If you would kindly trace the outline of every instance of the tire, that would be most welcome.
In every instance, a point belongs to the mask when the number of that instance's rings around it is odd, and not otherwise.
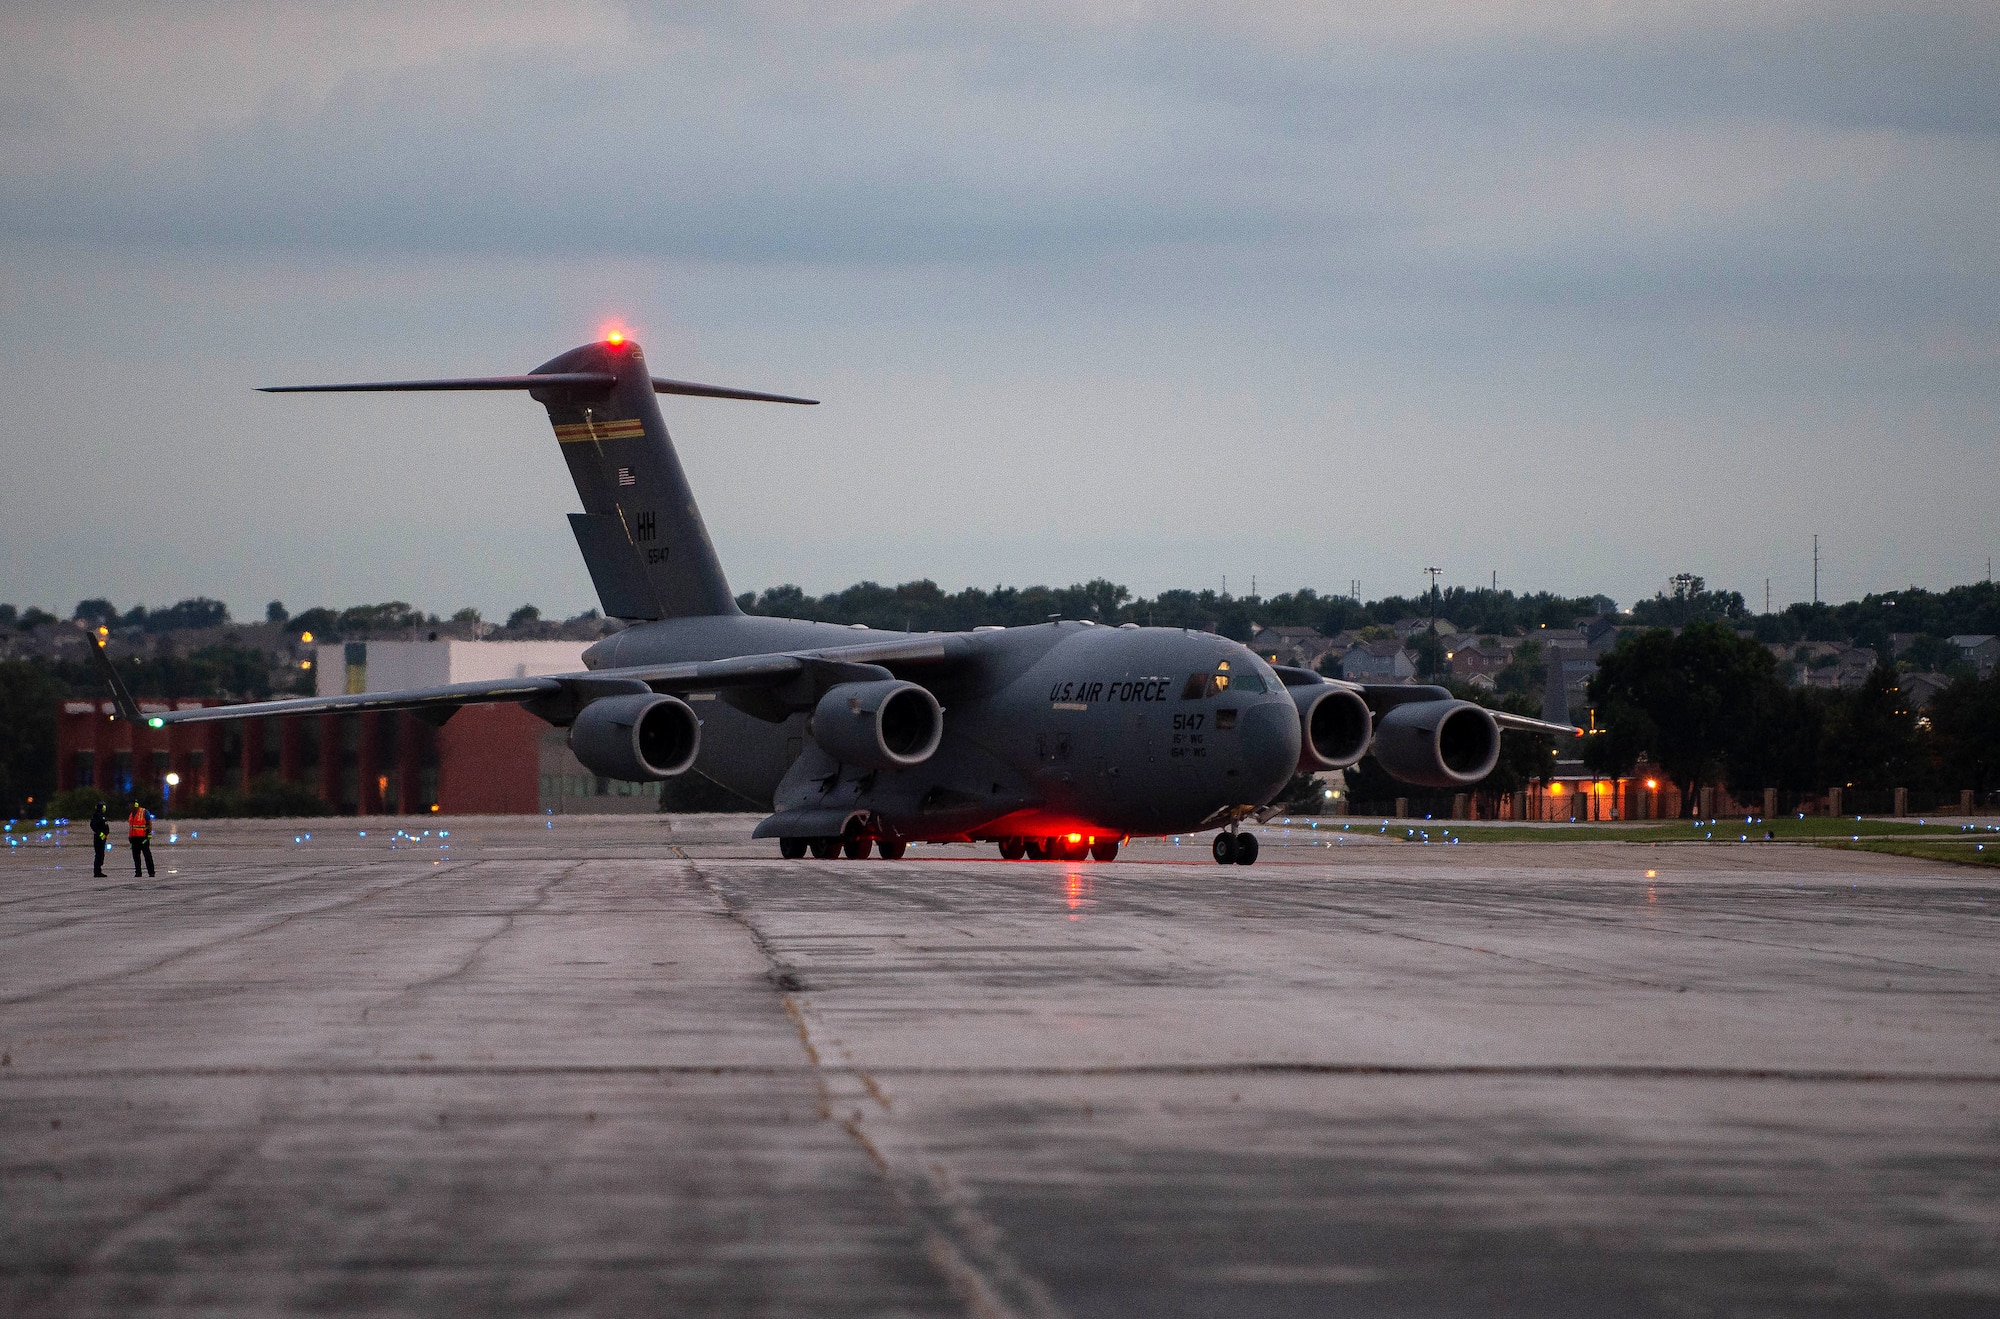
[[[1024,857],[1031,861],[1041,861],[1049,858],[1041,839],[1020,839]]]
[[[865,836],[853,835],[841,839],[842,853],[849,859],[868,859],[874,841]]]
[[[1215,863],[1219,865],[1230,865],[1235,861],[1236,847],[1236,836],[1224,831],[1215,837],[1212,847],[1212,853]]]
[[[806,841],[813,858],[825,860],[839,856],[841,841],[837,836],[827,838],[813,838]]]
[[[807,852],[807,839],[798,837],[784,837],[779,840],[781,857],[788,860],[795,860],[803,858]]]
[[[1088,844],[1080,837],[1073,840],[1066,835],[1055,840],[1053,855],[1059,859],[1068,862],[1080,861],[1088,855]]]
[[[1119,841],[1115,839],[1099,839],[1090,846],[1090,854],[1093,859],[1100,862],[1109,862],[1116,859],[1119,849]]]
[[[907,843],[901,840],[884,840],[880,841],[877,846],[878,852],[882,859],[892,861],[901,860],[906,855]]]
[[[1026,851],[1025,840],[1018,837],[1010,837],[999,840],[999,851],[1004,860],[1017,861],[1023,858]]]
[[[1260,850],[1259,839],[1254,835],[1242,834],[1237,836],[1234,863],[1240,866],[1249,866],[1255,864]]]

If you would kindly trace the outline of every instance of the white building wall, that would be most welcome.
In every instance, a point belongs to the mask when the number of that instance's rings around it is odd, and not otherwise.
[[[588,643],[577,641],[367,641],[363,690],[374,692],[580,671],[584,668],[582,655]],[[328,642],[315,647],[316,693],[324,697],[347,691],[346,644]]]

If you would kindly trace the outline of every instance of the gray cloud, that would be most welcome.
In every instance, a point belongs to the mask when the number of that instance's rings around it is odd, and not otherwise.
[[[1495,5],[1151,9],[1130,16],[1012,7],[886,7],[830,17],[814,7],[197,6],[15,9],[0,22],[0,342],[18,365],[16,426],[59,424],[79,373],[137,362],[172,402],[154,419],[191,455],[269,422],[193,420],[213,397],[177,395],[176,356],[202,357],[235,388],[285,376],[448,368],[511,369],[542,359],[610,309],[651,317],[677,353],[823,373],[845,394],[809,434],[843,459],[878,461],[886,444],[926,469],[890,540],[897,571],[843,530],[844,560],[798,530],[814,506],[718,493],[709,520],[755,555],[745,586],[824,570],[828,586],[861,572],[1036,576],[1051,548],[1147,587],[1130,547],[1173,541],[1144,566],[1169,577],[1235,556],[1332,587],[1429,554],[1395,538],[1457,545],[1473,565],[1515,552],[1554,586],[1641,588],[1682,542],[1757,575],[1758,542],[1845,517],[1870,540],[1867,571],[1904,573],[1981,533],[1967,456],[1991,444],[2000,348],[2000,21],[1989,7]],[[1037,486],[1050,464],[1132,472],[1134,452],[1198,473],[1215,443],[1252,471],[1307,453],[1338,462],[1414,456],[1479,472],[1408,527],[1383,509],[1272,494],[1248,529],[1187,516],[1169,477],[1134,478],[1125,500]],[[1623,481],[1633,544],[1594,530],[1588,562],[1555,549],[1538,501],[1582,481]],[[1651,485],[1663,450],[1741,469],[1786,497],[1776,505],[1735,491],[1693,511]],[[24,498],[0,497],[9,560],[30,564],[68,533]],[[782,468],[786,430],[697,412],[702,429]],[[1871,461],[1889,435],[1905,456],[1865,500],[1833,479]],[[562,491],[521,477],[506,516],[525,522]],[[345,552],[380,579],[398,571],[370,528]],[[939,512],[968,479],[1000,490],[989,510]],[[1940,474],[1948,483],[1926,528],[1907,520]],[[79,327],[46,359],[32,345],[67,317]],[[463,590],[486,591],[529,564],[507,560]],[[971,453],[1008,454],[1007,473],[976,468]],[[471,510],[435,547],[477,534]]]

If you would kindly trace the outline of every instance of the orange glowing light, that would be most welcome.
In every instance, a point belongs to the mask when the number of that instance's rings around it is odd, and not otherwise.
[[[1561,795],[1563,791],[1561,783],[1550,784],[1549,791],[1551,795]]]
[[[1656,790],[1658,787],[1658,782],[1654,779],[1648,779],[1646,782],[1646,787],[1650,790]]]
[[[621,345],[625,339],[625,335],[620,331],[614,330],[607,333],[605,340],[608,344],[615,347]]]
[[[1067,840],[1072,843],[1081,841],[1083,836],[1079,833],[1072,833],[1067,836]]]

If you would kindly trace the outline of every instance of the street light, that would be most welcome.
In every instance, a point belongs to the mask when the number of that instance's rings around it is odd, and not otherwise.
[[[165,777],[165,783],[170,787],[178,786],[181,780],[178,772],[170,772]]]

